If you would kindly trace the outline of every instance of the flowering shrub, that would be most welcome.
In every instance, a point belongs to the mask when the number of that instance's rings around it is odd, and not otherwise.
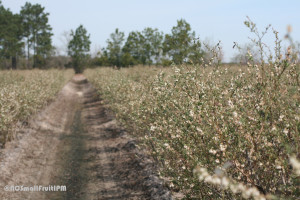
[[[259,40],[255,41],[262,54],[260,63],[251,62],[251,52],[248,52],[250,62],[244,67],[219,66],[218,62],[211,62],[203,66],[199,65],[191,66],[175,66],[165,69],[135,67],[118,70],[106,68],[85,71],[87,78],[98,88],[103,98],[108,102],[119,118],[150,150],[152,155],[162,164],[161,175],[170,178],[169,186],[175,191],[181,191],[187,199],[227,199],[252,198],[256,199],[279,198],[294,198],[299,197],[299,177],[293,173],[289,158],[292,153],[300,157],[300,109],[299,66],[293,56],[292,48],[288,48],[286,52],[282,52],[275,30],[276,46],[274,53],[265,58],[264,47],[259,34]],[[226,180],[221,178],[214,180],[209,174],[214,173],[217,168],[226,168]],[[253,22],[249,20],[245,23],[254,33],[258,33]],[[193,169],[200,169],[202,176],[194,176]],[[212,181],[220,181],[219,185]],[[236,187],[229,187],[230,183]]]
[[[35,112],[48,102],[62,87],[66,82],[66,81],[70,80],[73,74],[71,70],[64,71],[58,70],[29,70],[25,71],[0,71],[0,144],[3,145],[6,141],[12,137],[11,132],[13,128],[17,121],[21,121],[26,120],[29,116]]]

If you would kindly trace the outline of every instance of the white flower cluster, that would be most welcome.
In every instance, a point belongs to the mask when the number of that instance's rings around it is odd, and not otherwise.
[[[297,157],[293,156],[291,157],[290,158],[290,162],[293,168],[296,175],[300,175],[300,162],[295,158]]]
[[[267,199],[265,195],[261,194],[257,188],[255,187],[248,187],[241,183],[238,183],[234,181],[223,175],[210,175],[207,170],[206,168],[202,168],[198,166],[194,170],[194,175],[195,173],[198,177],[200,181],[204,181],[204,182],[222,187],[224,189],[228,189],[235,194],[239,193],[241,194],[243,198],[248,199],[252,197],[253,199],[258,200],[265,200]]]

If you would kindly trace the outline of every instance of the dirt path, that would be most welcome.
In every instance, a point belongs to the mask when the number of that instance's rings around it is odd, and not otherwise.
[[[142,152],[136,147],[135,142],[116,122],[113,116],[103,103],[92,86],[82,75],[74,77],[62,90],[55,101],[48,106],[39,114],[32,119],[26,127],[20,127],[16,134],[17,138],[6,145],[5,149],[0,150],[0,199],[69,199],[73,200],[80,199],[171,199],[171,195],[164,187],[161,181],[157,178],[153,162]],[[13,192],[3,190],[6,185],[10,186],[14,185],[33,186],[66,185],[67,191],[63,192]]]

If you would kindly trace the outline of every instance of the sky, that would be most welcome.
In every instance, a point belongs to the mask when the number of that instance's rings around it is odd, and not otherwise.
[[[287,26],[291,25],[293,30],[291,35],[295,41],[300,41],[300,0],[294,0],[205,0],[121,0],[1,0],[4,7],[8,8],[15,13],[19,12],[22,6],[27,2],[34,4],[38,3],[45,7],[46,12],[50,13],[49,18],[49,22],[53,29],[53,44],[63,51],[65,41],[63,33],[67,31],[74,30],[81,24],[85,27],[90,34],[92,43],[91,48],[92,53],[107,45],[106,42],[112,32],[117,28],[121,31],[125,32],[126,36],[132,31],[140,31],[147,27],[157,28],[164,33],[170,33],[172,27],[176,25],[178,19],[184,19],[190,24],[192,29],[201,40],[210,41],[211,44],[216,43],[220,40],[223,47],[225,63],[229,61],[238,50],[232,49],[233,41],[241,45],[251,42],[248,38],[254,36],[244,24],[247,15],[256,24],[261,32],[270,23],[274,29],[278,31],[281,38],[286,34]],[[264,39],[265,43],[270,45],[274,44],[274,37],[271,29]]]

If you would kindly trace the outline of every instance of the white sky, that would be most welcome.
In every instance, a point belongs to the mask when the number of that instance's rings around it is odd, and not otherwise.
[[[291,25],[293,28],[292,36],[296,41],[300,41],[300,11],[300,1],[294,0],[212,0],[153,0],[149,1],[143,0],[51,0],[27,0],[32,3],[38,3],[47,8],[46,11],[50,13],[49,21],[53,29],[54,34],[53,41],[54,45],[59,47],[63,46],[61,40],[63,32],[75,29],[82,23],[91,35],[92,47],[92,52],[97,48],[106,46],[106,41],[111,33],[117,28],[125,32],[126,36],[130,31],[137,30],[141,30],[147,27],[157,28],[165,33],[169,33],[172,27],[176,25],[176,21],[182,18],[192,25],[190,26],[202,40],[207,39],[216,42],[221,39],[225,56],[225,61],[229,61],[236,51],[232,49],[233,41],[243,44],[250,41],[248,38],[251,34],[243,23],[247,15],[257,24],[261,31],[269,24],[272,24],[275,29],[280,32],[281,38],[285,34],[287,25]],[[7,0],[2,0],[4,7],[9,8],[14,12],[19,12],[20,8],[25,4],[26,0]],[[272,44],[273,37],[270,31],[265,40],[267,44]]]

